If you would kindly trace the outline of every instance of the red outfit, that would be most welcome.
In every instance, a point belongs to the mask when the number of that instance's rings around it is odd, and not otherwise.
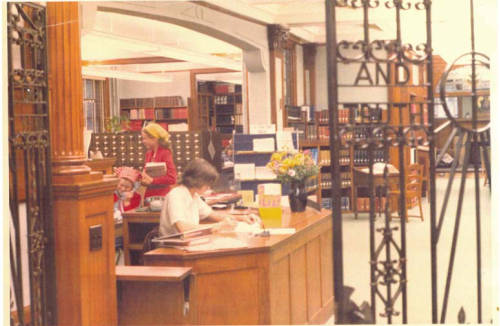
[[[177,181],[177,175],[176,168],[174,164],[172,154],[170,150],[160,146],[155,153],[151,150],[146,152],[145,163],[152,162],[166,162],[167,171],[166,175],[159,177],[153,178],[152,184],[147,187],[145,194],[145,198],[153,196],[164,196],[170,191],[171,185],[175,185]]]
[[[118,207],[122,213],[136,208],[139,207],[141,200],[141,196],[136,192],[134,192],[132,197],[130,200],[130,204],[127,206],[125,206],[120,202]],[[114,195],[114,203],[118,202],[120,199],[116,191],[115,191],[113,195]]]

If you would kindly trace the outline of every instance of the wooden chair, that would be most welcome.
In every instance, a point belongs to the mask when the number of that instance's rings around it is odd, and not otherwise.
[[[423,169],[423,166],[419,164],[410,164],[406,169],[405,199],[405,203],[406,219],[408,221],[410,217],[419,217],[423,222],[422,195]],[[390,197],[395,199],[399,202],[400,190],[394,190],[389,193]],[[419,215],[409,215],[407,211],[417,205],[419,206]]]
[[[160,236],[159,227],[157,226],[147,233],[143,242],[143,246],[141,258],[141,263],[143,263],[143,259],[142,258],[145,253],[152,250],[156,248],[156,245],[151,241],[154,239],[159,237]]]

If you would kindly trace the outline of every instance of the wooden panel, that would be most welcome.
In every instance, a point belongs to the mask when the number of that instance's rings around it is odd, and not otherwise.
[[[270,291],[271,309],[271,324],[290,324],[290,271],[289,256],[285,256],[284,258],[272,264],[270,279],[271,287]]]
[[[80,203],[85,209],[85,219],[82,224],[83,229],[80,232],[80,238],[81,244],[80,249],[83,275],[82,282],[82,297],[84,302],[88,303],[87,316],[83,315],[82,320],[88,319],[89,325],[112,324],[112,318],[116,318],[116,280],[114,271],[115,263],[115,251],[114,222],[112,212],[113,203],[110,195],[106,197],[90,198]],[[96,225],[102,225],[102,249],[90,251],[89,228]],[[102,291],[97,291],[94,289],[102,289]]]
[[[333,298],[333,261],[332,238],[332,230],[329,230],[321,235],[320,240],[321,248],[320,246],[321,257],[321,299],[322,307],[326,306]]]
[[[306,277],[306,255],[305,248],[304,246],[290,254],[290,289],[291,311],[291,324],[303,324],[307,323],[307,300]]]
[[[71,185],[77,188],[70,191],[63,185],[54,184],[54,206],[56,265],[58,320],[60,325],[116,325],[116,289],[114,269],[114,222],[112,214],[112,192],[116,186],[116,182],[94,182],[81,187]],[[89,226],[102,225],[102,248],[94,251],[89,251]]]
[[[321,276],[320,272],[321,268],[320,263],[320,239],[319,237],[307,243],[306,248],[306,255],[307,277],[307,295],[308,319],[310,320],[320,311],[321,307]]]
[[[259,324],[259,305],[258,268],[241,270],[221,273],[214,273],[197,275],[195,279],[196,285],[196,293],[197,317],[201,324]],[[228,303],[230,303],[230,309],[228,309]]]
[[[175,283],[157,282],[118,281],[118,325],[132,325],[136,326],[143,325],[172,325],[187,324],[188,318],[183,316],[184,291],[182,282]]]

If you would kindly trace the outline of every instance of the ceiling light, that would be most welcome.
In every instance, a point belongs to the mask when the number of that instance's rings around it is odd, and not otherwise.
[[[153,74],[146,74],[135,72],[121,70],[117,70],[101,68],[82,66],[82,75],[89,76],[101,77],[122,79],[127,80],[141,81],[148,82],[154,82],[161,83],[172,82],[172,78],[170,77],[151,75]]]

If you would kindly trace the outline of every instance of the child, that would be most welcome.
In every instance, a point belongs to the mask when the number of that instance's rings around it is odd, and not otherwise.
[[[134,191],[134,184],[140,176],[140,172],[130,167],[120,167],[115,170],[115,172],[119,178],[119,182],[116,189],[114,193],[114,205],[115,211],[122,213],[139,207],[141,201],[141,197],[138,193]]]

